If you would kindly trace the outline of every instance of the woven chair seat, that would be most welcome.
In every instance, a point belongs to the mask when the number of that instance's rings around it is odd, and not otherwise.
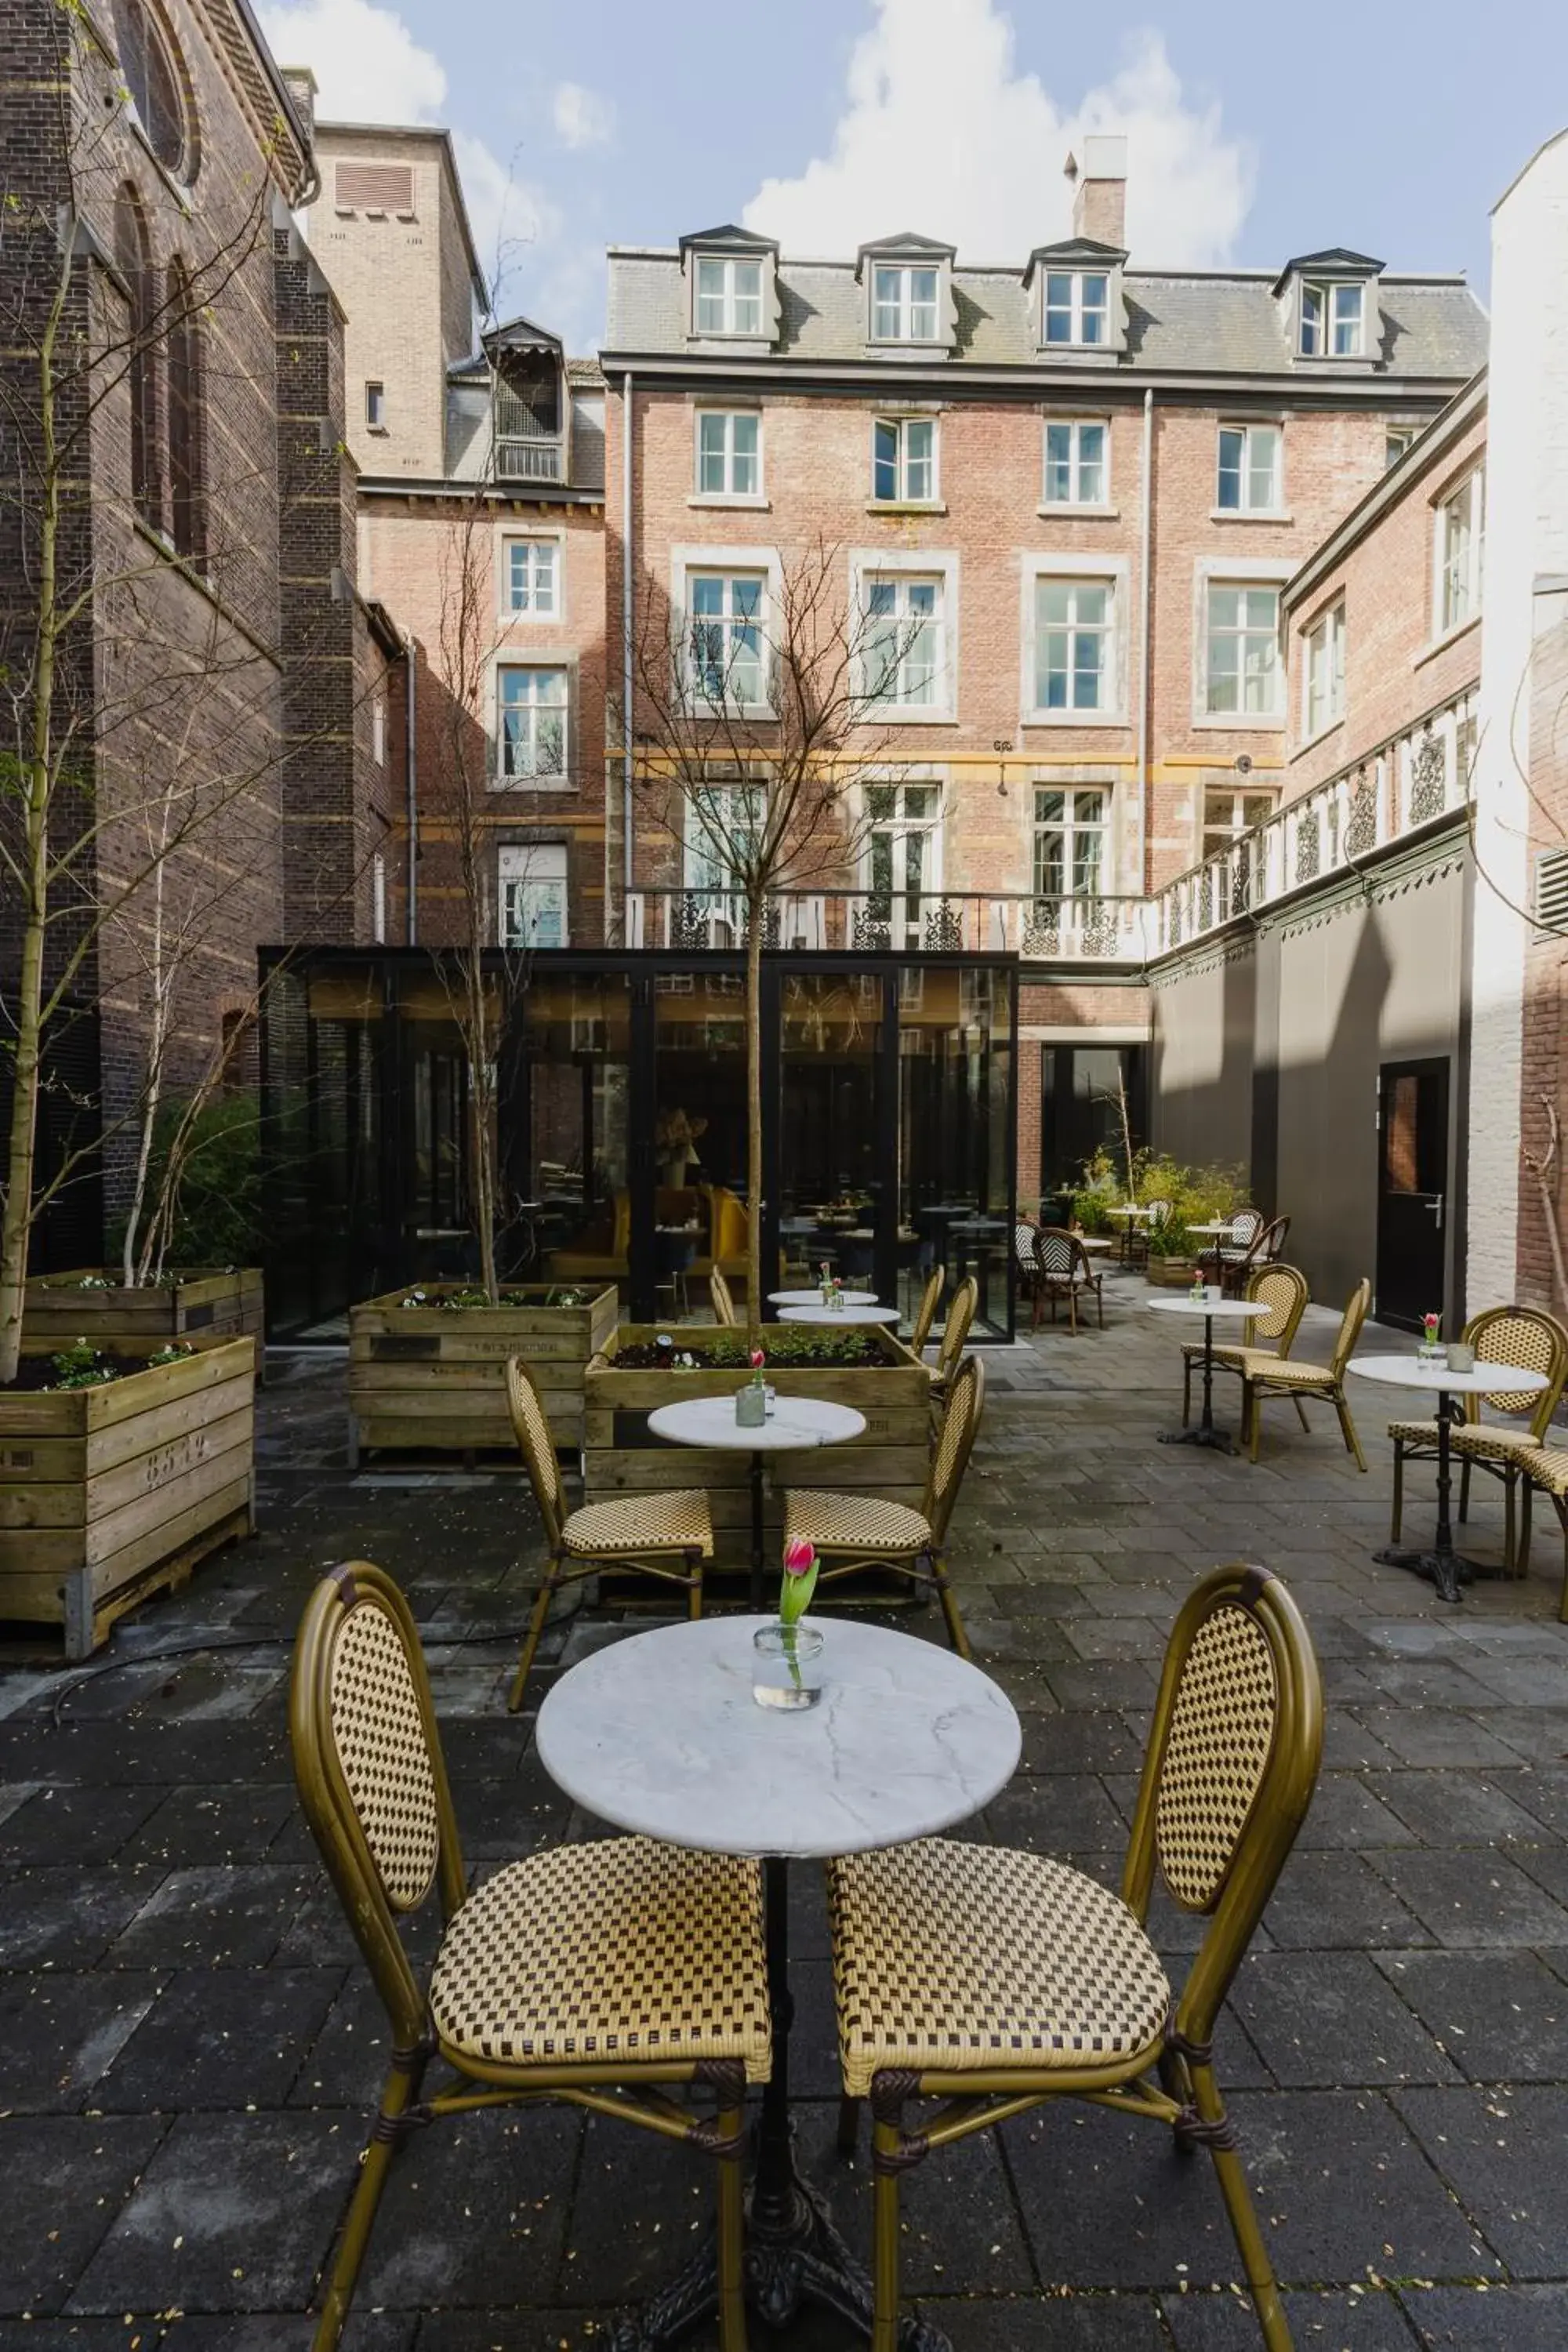
[[[430,1983],[431,2015],[443,2044],[469,2058],[515,2065],[684,2063],[705,2059],[741,2059],[752,2084],[768,2080],[771,2051],[759,1865],[752,1861],[688,1851],[637,1837],[570,1843],[510,1864],[479,1887],[454,1916]]]
[[[1523,1454],[1541,1450],[1535,1433],[1528,1427],[1512,1428],[1490,1423],[1472,1423],[1455,1427],[1451,1433],[1451,1445],[1454,1452],[1477,1459],[1489,1458],[1516,1460]]]
[[[642,1554],[697,1549],[705,1559],[712,1557],[713,1538],[707,1497],[702,1489],[646,1495],[584,1506],[567,1517],[563,1528],[563,1547],[569,1553],[588,1557]]]
[[[1398,1420],[1387,1423],[1388,1437],[1408,1446],[1427,1446],[1436,1448],[1439,1437],[1436,1421]],[[1450,1428],[1450,1443],[1457,1435],[1457,1429]]]
[[[877,1496],[807,1488],[786,1491],[785,1542],[803,1538],[823,1550],[900,1554],[925,1549],[931,1541],[931,1528],[922,1514],[908,1506]]]
[[[1063,1864],[1037,1854],[938,1839],[834,1861],[828,1873],[839,2033],[846,2094],[865,2096],[880,2069],[947,2072],[1077,2070],[1103,2061],[1108,2068],[1158,2051],[1170,2005],[1170,1987],[1155,1949],[1121,1898]]]
[[[1331,1391],[1333,1386],[1333,1375],[1331,1367],[1279,1358],[1270,1350],[1247,1348],[1235,1351],[1241,1360],[1239,1367],[1249,1379],[1309,1390]]]
[[[1213,1349],[1213,1361],[1238,1370],[1242,1370],[1244,1358],[1248,1352],[1271,1362],[1275,1360],[1273,1351],[1266,1349],[1249,1349],[1235,1345],[1216,1345]],[[1203,1342],[1183,1342],[1183,1356],[1189,1363],[1201,1364],[1206,1352]]]
[[[1568,1448],[1532,1448],[1521,1452],[1515,1457],[1519,1466],[1532,1483],[1560,1499],[1568,1499]]]

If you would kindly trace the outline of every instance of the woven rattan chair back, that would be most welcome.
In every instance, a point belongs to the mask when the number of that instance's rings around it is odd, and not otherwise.
[[[1069,1231],[1060,1228],[1041,1228],[1036,1235],[1037,1261],[1039,1272],[1048,1280],[1056,1283],[1069,1282],[1073,1279],[1079,1258],[1084,1255],[1080,1244]]]
[[[1309,1297],[1307,1278],[1296,1268],[1280,1265],[1256,1267],[1248,1276],[1244,1288],[1247,1299],[1263,1302],[1267,1310],[1247,1327],[1251,1343],[1273,1341],[1278,1356],[1287,1357],[1299,1328]]]
[[[1291,1223],[1289,1215],[1284,1214],[1277,1217],[1262,1230],[1257,1239],[1253,1253],[1253,1264],[1259,1265],[1277,1263],[1281,1257]]]
[[[1167,1222],[1172,1213],[1172,1204],[1168,1199],[1152,1198],[1146,1204],[1149,1213],[1147,1221],[1148,1230],[1152,1232]]]
[[[1031,1277],[1037,1270],[1035,1243],[1037,1228],[1027,1221],[1020,1220],[1015,1223],[1014,1241],[1016,1261],[1020,1272]]]
[[[504,1370],[509,1412],[515,1437],[525,1464],[552,1550],[559,1545],[563,1519],[560,1473],[552,1434],[533,1380],[520,1358],[510,1358]]]
[[[1284,1585],[1263,1569],[1239,1565],[1215,1570],[1188,1596],[1170,1637],[1143,1770],[1121,1892],[1140,1919],[1145,1919],[1155,1865],[1179,1907],[1212,1920],[1177,2005],[1177,2026],[1192,2043],[1207,2044],[1216,2013],[1310,1805],[1322,1753],[1322,1693],[1318,1665],[1304,1622]]]
[[[972,1356],[963,1361],[951,1383],[928,1475],[921,1513],[931,1527],[933,1543],[942,1544],[963,1480],[978,1428],[984,1400],[984,1370],[977,1357]]]
[[[1364,1276],[1347,1303],[1331,1357],[1330,1368],[1335,1381],[1340,1381],[1359,1338],[1370,1308],[1371,1288],[1370,1280]]]
[[[972,1275],[961,1284],[950,1302],[939,1350],[938,1375],[945,1381],[951,1379],[963,1353],[978,1302],[978,1284]]]
[[[1228,1243],[1225,1245],[1234,1248],[1247,1248],[1264,1226],[1265,1221],[1260,1212],[1251,1206],[1234,1212],[1231,1217]]]
[[[911,1350],[919,1357],[928,1343],[941,1301],[944,1284],[943,1270],[939,1266],[934,1268],[928,1278],[911,1331],[910,1344]]]
[[[438,1886],[444,1916],[450,1917],[463,1903],[466,1881],[423,1654],[407,1603],[393,1580],[370,1563],[355,1562],[333,1570],[317,1587],[305,1611],[294,1654],[289,1699],[290,1738],[296,1778],[306,1816],[394,2025],[396,2046],[411,2046],[425,2032],[425,2005],[396,1926]]]
[[[1568,1331],[1549,1313],[1527,1307],[1509,1306],[1486,1310],[1471,1318],[1463,1336],[1476,1349],[1478,1366],[1492,1361],[1539,1371],[1546,1377],[1549,1386],[1541,1391],[1489,1391],[1475,1402],[1506,1415],[1529,1416],[1531,1433],[1542,1442],[1557,1409],[1568,1374]]]
[[[720,1268],[714,1266],[710,1273],[710,1293],[716,1322],[721,1326],[732,1328],[738,1324],[738,1318],[731,1293],[727,1279]]]

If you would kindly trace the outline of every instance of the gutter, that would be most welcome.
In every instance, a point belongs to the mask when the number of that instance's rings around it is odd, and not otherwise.
[[[410,634],[403,640],[403,656],[405,666],[405,762],[406,861],[406,944],[413,948],[418,940],[417,902],[418,824],[416,729],[417,714],[416,675],[417,640]]]
[[[1152,602],[1152,555],[1153,431],[1153,390],[1149,386],[1144,393],[1141,506],[1141,577],[1139,754],[1141,790],[1138,824],[1138,854],[1141,893],[1146,904],[1149,898],[1148,812],[1151,789],[1152,680],[1151,667]]]
[[[633,373],[627,367],[623,379],[623,467],[622,470],[623,613],[623,932],[626,922],[633,880],[633,662],[632,637],[634,616],[633,548]]]

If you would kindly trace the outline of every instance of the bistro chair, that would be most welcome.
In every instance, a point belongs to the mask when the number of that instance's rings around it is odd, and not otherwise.
[[[727,1277],[719,1267],[713,1266],[710,1273],[710,1293],[716,1323],[722,1327],[732,1328],[738,1325],[738,1318]]]
[[[745,2090],[771,2072],[760,1865],[756,1862],[690,1852],[636,1836],[561,1844],[506,1865],[469,1891],[422,1651],[404,1594],[378,1567],[358,1561],[333,1569],[310,1596],[297,1640],[289,1714],[295,1773],[305,1813],[388,2016],[391,2062],[326,2285],[314,2338],[315,2352],[331,2352],[341,2336],[392,2159],[410,2133],[447,2116],[519,2102],[563,2101],[685,2141],[718,2158],[721,2343],[724,2352],[743,2352],[742,2165]],[[428,1984],[419,1982],[403,1940],[403,1927],[436,1893],[443,1928]],[[673,2095],[689,2086],[710,2094],[718,2112],[703,2115]],[[451,2071],[434,2095],[419,2095],[431,2060]]]
[[[920,1508],[869,1495],[809,1487],[785,1490],[784,1542],[806,1538],[817,1553],[819,1586],[864,1568],[889,1567],[908,1574],[920,1586],[934,1589],[941,1602],[953,1650],[969,1658],[971,1647],[948,1577],[945,1552],[946,1531],[967,1465],[984,1406],[984,1373],[978,1359],[966,1357],[951,1384]]]
[[[1363,1475],[1366,1467],[1344,1391],[1344,1371],[1370,1308],[1371,1285],[1364,1276],[1346,1306],[1328,1366],[1279,1359],[1268,1351],[1247,1348],[1239,1349],[1243,1386],[1243,1428],[1249,1433],[1249,1456],[1254,1465],[1258,1462],[1261,1401],[1270,1396],[1289,1395],[1300,1402],[1310,1396],[1324,1397],[1333,1403],[1345,1443]]]
[[[1151,1254],[1151,1239],[1155,1231],[1166,1223],[1172,1213],[1172,1203],[1168,1199],[1152,1198],[1144,1204],[1148,1213],[1144,1220],[1128,1219],[1123,1258],[1128,1265],[1147,1266]]]
[[[1247,1276],[1243,1297],[1264,1303],[1267,1311],[1247,1326],[1254,1354],[1269,1354],[1275,1360],[1288,1358],[1310,1297],[1306,1277],[1294,1267],[1276,1265],[1254,1269]],[[1204,1342],[1185,1342],[1183,1346],[1184,1370],[1183,1426],[1190,1418],[1192,1376],[1195,1366],[1202,1365],[1205,1353]],[[1238,1345],[1216,1346],[1212,1352],[1213,1367],[1241,1374],[1247,1349]],[[1295,1400],[1303,1430],[1310,1426],[1300,1397]],[[1272,1342],[1271,1349],[1257,1347],[1258,1341]]]
[[[1258,1268],[1280,1260],[1291,1221],[1288,1214],[1278,1217],[1259,1230],[1238,1260],[1232,1261],[1225,1255],[1223,1244],[1220,1270],[1221,1287],[1226,1296],[1246,1297],[1246,1283],[1251,1274]]]
[[[853,2152],[862,2097],[873,2110],[874,2289],[871,2352],[894,2352],[898,2328],[900,2177],[928,2154],[1059,2096],[1076,2097],[1171,2127],[1179,2146],[1209,2148],[1266,2347],[1289,2352],[1290,2336],[1213,2065],[1213,2038],[1220,2010],[1310,1805],[1322,1751],[1322,1697],[1318,1665],[1305,1625],[1283,1583],[1260,1567],[1215,1569],[1184,1603],[1168,1644],[1119,1895],[1067,1864],[1037,1853],[938,1838],[829,1862],[827,1874],[843,2090],[839,2148]],[[1180,1991],[1174,1994],[1146,1925],[1156,1865],[1177,1906],[1209,1922]],[[905,2105],[927,2098],[942,2103],[906,2130]]]
[[[1549,1385],[1538,1392],[1499,1391],[1464,1398],[1464,1419],[1451,1433],[1450,1448],[1460,1467],[1458,1518],[1468,1519],[1472,1466],[1502,1481],[1505,1502],[1505,1567],[1515,1567],[1515,1494],[1520,1456],[1543,1447],[1568,1377],[1568,1330],[1552,1315],[1529,1307],[1510,1306],[1489,1308],[1469,1319],[1462,1339],[1475,1349],[1478,1365],[1492,1361],[1542,1372]],[[1392,1421],[1387,1431],[1394,1444],[1391,1543],[1400,1541],[1405,1461],[1436,1455],[1438,1425],[1433,1421]],[[1486,1407],[1517,1417],[1512,1427],[1481,1420],[1481,1410]]]
[[[1041,1295],[1050,1301],[1052,1325],[1056,1323],[1058,1300],[1065,1297],[1068,1305],[1070,1330],[1075,1337],[1078,1330],[1078,1303],[1079,1297],[1091,1292],[1097,1304],[1100,1328],[1104,1328],[1102,1277],[1094,1271],[1079,1237],[1063,1228],[1042,1228],[1036,1234],[1037,1276],[1031,1328],[1038,1326]]]
[[[701,1616],[704,1562],[713,1556],[713,1538],[707,1494],[698,1488],[626,1496],[564,1512],[560,1468],[549,1423],[533,1381],[519,1358],[511,1358],[504,1369],[508,1402],[514,1433],[526,1465],[545,1532],[549,1561],[532,1610],[509,1700],[510,1712],[519,1710],[554,1591],[605,1568],[635,1571],[685,1588],[691,1619]]]
[[[1229,1237],[1224,1240],[1215,1237],[1210,1248],[1200,1255],[1200,1265],[1205,1258],[1213,1263],[1215,1281],[1223,1287],[1227,1265],[1244,1264],[1267,1221],[1257,1208],[1246,1207],[1234,1213],[1229,1219]]]
[[[926,1282],[919,1307],[912,1326],[909,1344],[911,1352],[919,1359],[923,1356],[942,1298],[944,1283],[944,1275],[942,1266],[933,1267]]]
[[[960,1362],[978,1303],[978,1283],[973,1275],[963,1279],[949,1302],[934,1368],[928,1368],[934,1395],[940,1396],[947,1391]]]
[[[1568,1623],[1568,1448],[1542,1446],[1519,1453],[1514,1463],[1522,1482],[1519,1546],[1519,1575],[1528,1574],[1531,1528],[1531,1496],[1536,1488],[1548,1495],[1553,1505],[1564,1538],[1564,1573],[1559,1606],[1559,1621]]]

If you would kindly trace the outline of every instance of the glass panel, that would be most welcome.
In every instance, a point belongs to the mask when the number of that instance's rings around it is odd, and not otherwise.
[[[902,274],[898,268],[879,267],[874,270],[873,333],[879,339],[897,340],[901,334],[901,305]]]
[[[1247,436],[1239,429],[1221,428],[1218,438],[1217,505],[1224,510],[1238,509],[1241,506],[1243,465]]]
[[[726,490],[726,427],[729,420],[721,414],[704,413],[699,416],[700,493],[721,496]]]
[[[630,1023],[627,984],[619,976],[542,975],[535,970],[520,1004],[523,1071],[521,1114],[526,1152],[521,1173],[524,1197],[508,1196],[513,1277],[572,1284],[616,1283],[626,1304],[630,1233],[627,1131]],[[513,1109],[503,1103],[503,1160]]]
[[[1302,352],[1306,355],[1319,355],[1322,350],[1323,293],[1320,287],[1306,286],[1302,288],[1300,337]]]
[[[700,258],[698,262],[698,311],[697,321],[700,331],[722,332],[725,326],[725,263],[718,258]]]
[[[899,438],[897,425],[879,420],[874,428],[874,475],[873,494],[876,499],[889,501],[897,499],[899,493],[898,479]]]
[[[731,265],[733,273],[734,308],[733,331],[739,334],[757,335],[762,332],[762,264],[754,261],[739,261]]]
[[[937,333],[937,294],[938,274],[935,269],[917,268],[909,272],[910,312],[909,331],[911,339],[919,341],[934,341]]]
[[[1260,426],[1253,428],[1248,436],[1247,457],[1248,463],[1247,506],[1256,510],[1269,510],[1279,504],[1278,482],[1279,436],[1277,427]]]
[[[929,500],[933,496],[932,458],[934,427],[930,422],[913,421],[905,425],[906,478],[903,495],[910,500]]]
[[[931,1267],[944,1267],[949,1293],[970,1273],[980,1285],[976,1327],[996,1336],[1005,1334],[1011,1243],[1007,1121],[1010,1116],[1012,1071],[1008,989],[1005,976],[986,969],[934,965],[922,971],[918,994],[907,989],[900,998],[899,1237],[900,1305],[910,1314]]]
[[[1092,504],[1103,503],[1106,495],[1104,461],[1106,429],[1102,425],[1087,424],[1078,427],[1079,452],[1076,497],[1082,502]]]
[[[732,457],[731,492],[737,496],[756,496],[760,487],[758,465],[759,437],[759,420],[754,415],[736,414],[730,419]]]
[[[1070,425],[1051,423],[1046,427],[1046,472],[1045,497],[1047,502],[1068,502],[1073,499],[1072,442],[1074,429]]]
[[[1360,285],[1342,285],[1333,288],[1333,348],[1335,355],[1358,355],[1362,350],[1363,335],[1363,289]]]
[[[1072,341],[1072,304],[1073,280],[1070,275],[1048,273],[1046,281],[1046,342],[1050,343],[1064,343]]]
[[[679,1320],[688,1302],[693,1315],[708,1316],[707,1273],[716,1264],[742,1297],[749,1235],[746,1114],[744,984],[740,973],[660,974],[655,983],[654,1133],[657,1313]],[[720,927],[714,933],[715,945],[740,945]]]
[[[884,1061],[879,1049],[884,983],[878,975],[786,974],[782,986],[780,1168],[780,1242],[784,1286],[808,1286],[826,1260],[849,1286],[874,1289],[877,1228],[889,1189],[878,1168],[879,1108]],[[880,874],[873,861],[872,888],[891,890],[885,841]]]
[[[1107,339],[1108,315],[1108,279],[1104,275],[1091,274],[1082,278],[1082,342],[1090,345],[1103,344]]]

